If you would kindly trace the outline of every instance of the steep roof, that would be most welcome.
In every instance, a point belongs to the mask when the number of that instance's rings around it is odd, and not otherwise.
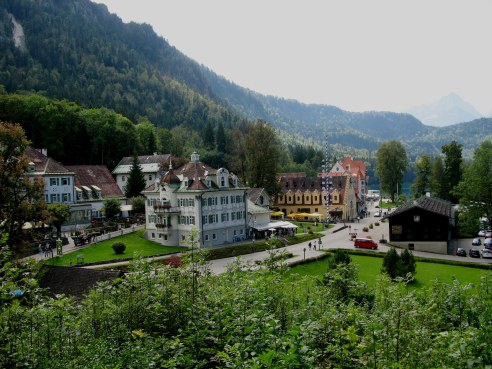
[[[76,176],[75,179],[75,185],[78,187],[85,186],[89,187],[95,185],[101,189],[101,194],[103,198],[110,197],[125,197],[122,191],[116,183],[113,177],[106,166],[102,165],[78,165],[76,166],[67,166],[67,168],[74,172]]]
[[[217,170],[201,162],[190,162],[181,166],[180,168],[176,169],[176,174],[185,177],[192,179],[204,178],[208,175],[212,175],[216,174]]]
[[[109,280],[113,280],[124,275],[124,273],[120,271],[113,271],[72,267],[43,265],[39,274],[39,283],[42,288],[48,288],[52,295],[64,294],[73,296],[79,299],[83,298],[86,295],[100,282]]]
[[[50,174],[74,174],[65,167],[51,158],[45,155],[41,152],[29,146],[26,149],[24,153],[30,162],[34,163],[34,168],[35,174],[41,174],[39,175]]]
[[[161,183],[165,183],[172,184],[170,183],[176,184],[180,184],[181,182],[181,181],[178,176],[174,174],[174,170],[171,167],[164,177],[161,179]]]
[[[248,198],[252,203],[256,203],[260,197],[261,196],[268,196],[264,188],[250,188],[248,191]]]
[[[452,204],[448,201],[441,199],[427,196],[423,196],[417,199],[408,201],[397,208],[389,214],[384,217],[389,218],[407,211],[411,209],[417,208],[432,212],[439,215],[445,216],[450,218],[453,217]]]
[[[156,173],[161,169],[161,165],[165,168],[167,168],[171,155],[169,154],[158,155],[159,154],[147,155],[137,157],[143,173]],[[130,172],[130,169],[133,163],[133,157],[123,157],[112,172],[114,174],[125,174]]]

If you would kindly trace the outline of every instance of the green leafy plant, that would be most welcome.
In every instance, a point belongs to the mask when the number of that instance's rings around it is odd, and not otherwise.
[[[115,242],[112,246],[113,249],[116,254],[123,254],[126,248],[126,245],[124,243],[118,242],[116,244]]]

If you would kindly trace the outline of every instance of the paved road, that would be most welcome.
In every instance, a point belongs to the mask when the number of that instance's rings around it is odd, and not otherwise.
[[[324,250],[337,248],[346,249],[354,249],[353,243],[350,239],[349,232],[357,232],[359,237],[364,237],[371,236],[377,243],[381,238],[389,239],[389,229],[388,223],[381,223],[379,218],[372,217],[376,209],[374,204],[367,209],[370,211],[371,216],[361,219],[352,223],[346,223],[347,228],[337,232],[333,232],[344,226],[344,223],[337,223],[334,228],[323,232],[322,241],[322,247]],[[309,250],[309,241],[286,247],[278,250],[284,250],[295,255],[286,262],[288,263],[296,262],[305,258],[310,259],[315,258],[323,253],[317,249]],[[478,259],[467,257],[460,257],[453,255],[444,255],[417,251],[413,251],[413,255],[428,258],[447,260],[457,260],[466,262],[485,263],[492,263],[491,259]],[[235,256],[230,258],[220,259],[211,261],[209,265],[211,272],[218,274],[222,273],[227,270],[228,266],[237,259]],[[268,251],[254,253],[240,256],[240,261],[253,263],[259,260],[265,260],[268,256]],[[64,253],[75,252],[81,248],[74,245],[70,237],[70,244],[63,247]],[[471,239],[469,240],[458,240],[457,247],[471,248]],[[87,266],[91,268],[105,268],[112,266],[124,265],[128,262],[117,262],[119,263],[91,266]],[[375,226],[367,232],[362,231],[362,227],[379,222],[379,226]],[[387,252],[389,248],[387,245],[380,244],[378,250],[373,252]],[[41,253],[33,256],[37,260],[45,259]],[[155,257],[148,260],[159,260],[167,257]]]

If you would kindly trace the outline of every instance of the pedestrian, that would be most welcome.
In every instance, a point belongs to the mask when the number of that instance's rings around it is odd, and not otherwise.
[[[360,220],[360,217],[358,215],[357,217],[357,221],[359,224]]]
[[[312,245],[311,242],[309,242],[308,247],[311,252]]]
[[[43,250],[44,248],[44,256],[47,257],[49,256],[48,246],[49,245],[45,244]]]
[[[316,251],[316,244],[314,244],[313,247],[314,247],[314,251]]]

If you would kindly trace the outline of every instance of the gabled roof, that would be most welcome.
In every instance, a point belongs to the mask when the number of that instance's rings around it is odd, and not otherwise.
[[[251,202],[255,204],[262,195],[269,198],[269,196],[267,192],[266,192],[264,188],[250,188],[248,191],[248,198]]]
[[[161,183],[165,183],[172,184],[170,183],[176,184],[180,184],[181,182],[181,181],[178,176],[175,175],[173,170],[172,167],[171,167],[164,177],[161,179]]]
[[[26,149],[24,153],[28,160],[34,164],[34,170],[35,174],[41,175],[50,174],[74,174],[65,167],[51,158],[45,155],[39,151],[29,146]]]
[[[452,208],[452,204],[448,201],[441,199],[427,196],[423,196],[417,199],[408,201],[397,208],[389,214],[384,217],[386,218],[390,218],[394,216],[416,208],[425,210],[440,215],[445,216],[450,218],[453,217]]]
[[[205,185],[201,179],[193,179],[191,184],[187,187],[187,190],[208,190],[209,188]]]
[[[100,189],[103,198],[112,197],[125,197],[122,191],[116,183],[113,177],[105,165],[78,165],[76,166],[67,166],[67,168],[74,172],[76,176],[75,179],[75,185],[78,187],[88,187],[89,191],[95,187]]]
[[[191,179],[205,178],[208,175],[212,175],[216,174],[217,170],[201,162],[190,162],[181,166],[180,168],[176,169],[176,174]]]
[[[72,267],[55,266],[45,265],[41,269],[39,276],[39,283],[42,288],[48,288],[53,295],[64,294],[73,296],[80,299],[89,293],[91,289],[95,287],[97,283],[104,281],[113,280],[124,275],[124,273],[120,271],[113,271]]]
[[[157,173],[161,169],[161,165],[166,168],[169,162],[171,155],[169,154],[158,155],[159,154],[147,155],[137,157],[143,173]],[[130,169],[133,163],[133,157],[123,157],[112,172],[114,174],[125,174],[130,172]]]

